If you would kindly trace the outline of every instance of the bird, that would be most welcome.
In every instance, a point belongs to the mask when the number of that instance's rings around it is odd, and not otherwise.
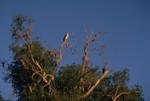
[[[66,34],[63,39],[63,42],[66,42],[67,41],[69,37],[69,33],[66,33]]]
[[[104,73],[107,69],[107,65],[106,63],[102,69],[102,73]]]

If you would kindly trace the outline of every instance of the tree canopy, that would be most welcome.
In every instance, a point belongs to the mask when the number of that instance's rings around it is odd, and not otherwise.
[[[14,89],[14,93],[18,96],[18,100],[24,101],[29,100],[33,101],[35,100],[39,101],[43,100],[58,101],[143,101],[142,94],[142,89],[140,85],[135,85],[131,87],[128,87],[127,84],[130,78],[128,68],[121,71],[114,72],[108,69],[107,64],[105,64],[103,68],[90,66],[89,60],[89,55],[92,51],[90,50],[96,50],[97,47],[90,47],[102,34],[98,32],[89,32],[85,31],[86,38],[85,40],[85,44],[83,47],[82,64],[72,64],[64,66],[59,65],[63,58],[62,51],[66,46],[69,50],[73,48],[73,46],[69,44],[69,33],[67,33],[62,42],[58,50],[48,49],[44,47],[38,39],[32,37],[32,30],[33,20],[25,16],[15,16],[11,25],[12,41],[9,47],[12,53],[13,57],[11,63],[4,64],[4,61],[1,61],[2,67],[6,70],[5,80],[10,82]]]

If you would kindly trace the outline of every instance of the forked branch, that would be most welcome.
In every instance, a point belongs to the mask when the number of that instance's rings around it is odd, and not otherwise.
[[[107,76],[110,71],[108,70],[106,70],[95,83],[86,93],[76,99],[78,100],[84,98],[90,95],[93,91],[103,79]]]

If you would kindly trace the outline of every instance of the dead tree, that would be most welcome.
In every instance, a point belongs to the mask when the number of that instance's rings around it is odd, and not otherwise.
[[[83,79],[86,75],[88,71],[89,66],[88,62],[89,64],[89,57],[88,55],[91,50],[92,50],[94,49],[90,49],[90,45],[96,41],[99,36],[100,38],[101,33],[93,32],[87,33],[89,32],[85,31],[86,33],[86,43],[84,47],[84,51],[82,59],[82,69],[81,73],[82,77],[81,75],[80,80],[81,86],[80,87],[81,91],[83,88],[83,92],[84,94],[78,97],[76,100],[79,100],[88,96],[92,93],[92,92],[98,85],[108,74],[110,72],[107,68],[107,64],[105,65],[104,66],[103,70],[103,74],[99,76],[101,77],[97,78],[96,82],[92,85],[91,81],[89,84],[90,85],[88,90],[86,91],[84,91],[84,85],[81,84],[83,84],[88,80],[84,79]],[[94,50],[96,48],[95,46]]]

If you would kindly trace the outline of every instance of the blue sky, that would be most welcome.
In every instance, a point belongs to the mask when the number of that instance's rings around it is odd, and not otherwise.
[[[0,0],[0,36],[1,34],[0,41],[0,58],[8,57],[6,59],[11,59],[11,53],[8,48],[8,46],[11,42],[10,25],[12,21],[12,17],[16,15],[21,14],[25,15],[35,20],[34,28],[33,31],[35,36],[39,36],[42,41],[46,41],[49,43],[49,47],[53,48],[57,48],[62,40],[62,38],[67,31],[74,36],[78,42],[81,46],[84,42],[83,40],[84,36],[84,24],[91,30],[99,30],[106,33],[102,38],[102,43],[107,44],[107,49],[103,57],[98,57],[94,56],[93,61],[95,65],[102,66],[102,61],[107,61],[109,68],[115,71],[121,70],[124,68],[129,68],[131,76],[130,85],[138,84],[142,85],[144,94],[146,101],[150,100],[150,86],[149,88],[150,82],[150,64],[149,60],[150,54],[149,55],[150,49],[150,18],[150,2],[147,0],[47,0],[43,1],[39,0],[10,0],[12,1],[4,0]],[[10,84],[4,83],[2,79],[3,75],[0,73],[0,81],[1,87],[0,85],[0,90],[5,98],[11,97],[12,88],[11,88]],[[79,58],[70,58],[71,56],[64,52],[65,56],[64,61],[62,61],[62,64],[68,64],[74,61],[79,61]],[[3,70],[0,68],[0,72]]]

